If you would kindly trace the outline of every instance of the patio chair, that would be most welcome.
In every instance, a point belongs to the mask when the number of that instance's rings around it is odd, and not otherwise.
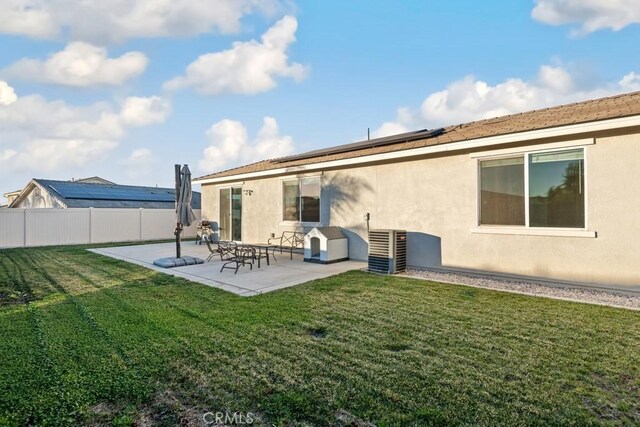
[[[207,239],[208,240],[204,240],[210,253],[206,260],[206,262],[209,262],[214,256],[218,254],[218,250],[213,248],[210,241]]]
[[[235,251],[231,253],[226,254],[227,258],[222,266],[220,272],[222,272],[225,268],[230,269],[235,269],[234,274],[236,274],[241,266],[249,265],[251,270],[253,266],[253,262],[256,257],[255,249],[248,246],[236,246]]]
[[[220,256],[222,262],[233,258],[236,254],[238,247],[237,243],[232,241],[220,241],[217,243],[218,247],[217,251]]]
[[[208,248],[210,253],[206,261],[209,262],[215,256],[220,256],[221,261],[225,261],[229,259],[235,252],[238,245],[234,242],[221,241],[217,242],[217,246],[214,248],[209,240],[204,240]]]

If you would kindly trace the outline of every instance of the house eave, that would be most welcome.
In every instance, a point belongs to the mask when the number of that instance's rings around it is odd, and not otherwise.
[[[533,141],[579,134],[628,128],[640,125],[640,115],[635,115],[624,117],[562,126],[487,137],[411,149],[351,158],[307,164],[298,166],[269,169],[268,170],[208,178],[198,178],[191,180],[195,184],[213,184],[234,181],[308,172],[348,166],[405,159],[433,154],[483,148],[484,147],[505,145],[527,141]]]
[[[66,203],[57,196],[41,185],[33,178],[25,187],[20,193],[19,196],[14,199],[12,203],[7,206],[11,208],[23,201],[26,196],[32,191],[33,187],[37,187],[48,194],[59,203],[64,209],[68,207]]]

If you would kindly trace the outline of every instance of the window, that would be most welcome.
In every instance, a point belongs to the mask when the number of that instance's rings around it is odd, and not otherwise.
[[[288,221],[313,222],[316,223],[320,221],[320,177],[310,177],[294,180],[283,181],[283,220]]]
[[[584,149],[575,149],[524,154],[510,157],[480,161],[480,225],[516,225],[530,227],[559,228],[585,228],[585,182]]]
[[[524,161],[523,156],[518,157],[484,161],[480,162],[481,173],[481,201],[480,220],[481,224],[502,225],[525,225],[525,204]]]
[[[287,181],[283,182],[283,220],[288,221],[300,221],[299,187],[299,182],[297,181]]]

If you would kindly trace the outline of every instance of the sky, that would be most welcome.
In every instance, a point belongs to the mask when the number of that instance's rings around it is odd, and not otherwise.
[[[173,186],[173,164],[189,164],[194,177],[257,161],[365,139],[369,128],[373,137],[453,124],[632,91],[640,90],[640,3],[636,0],[437,1],[327,0],[0,0],[0,194],[24,187],[31,178],[70,179],[97,175],[120,184]]]

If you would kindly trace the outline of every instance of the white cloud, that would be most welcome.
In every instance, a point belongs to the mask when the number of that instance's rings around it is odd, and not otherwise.
[[[279,135],[279,126],[275,118],[271,117],[264,117],[262,127],[259,131],[252,147],[248,151],[245,156],[248,161],[252,162],[289,155],[293,152],[293,140],[291,136],[283,136]]]
[[[165,83],[165,89],[174,90],[186,87],[192,87],[201,93],[211,95],[226,93],[252,94],[267,91],[277,86],[276,77],[288,77],[300,82],[306,75],[307,69],[301,64],[288,62],[287,48],[296,40],[297,21],[295,17],[285,16],[261,36],[261,42],[254,40],[246,42],[234,42],[232,49],[203,55],[189,65],[184,76],[177,77]]]
[[[433,128],[484,119],[558,105],[622,93],[640,89],[640,75],[633,72],[626,75],[618,82],[602,84],[586,88],[577,84],[575,76],[560,66],[543,65],[539,70],[537,77],[529,81],[517,78],[508,79],[493,86],[486,82],[471,76],[450,83],[444,90],[432,93],[425,98],[418,111],[414,112],[406,108],[400,109],[395,120],[384,123],[374,132],[374,136],[385,136],[421,128]]]
[[[154,170],[154,168],[158,161],[157,157],[153,153],[152,151],[146,148],[134,149],[129,156],[119,162],[125,169],[127,176],[131,178],[139,178],[149,176]]]
[[[234,120],[224,119],[214,124],[207,130],[206,134],[212,144],[206,148],[203,153],[203,157],[199,164],[200,169],[204,171],[208,170],[213,171],[221,169],[224,165],[228,164],[236,163],[242,150],[246,147],[248,140],[247,131],[242,123]]]
[[[0,33],[24,35],[36,38],[53,39],[67,33],[71,39],[102,43],[123,41],[127,39],[144,37],[189,36],[210,32],[215,30],[226,34],[239,32],[241,17],[254,12],[272,15],[281,8],[279,0],[82,0],[49,0],[45,1],[23,0],[0,1]]]
[[[205,173],[210,173],[240,164],[244,164],[289,155],[294,150],[292,137],[280,135],[278,123],[274,118],[266,116],[263,120],[263,125],[253,140],[249,141],[247,130],[241,122],[225,119],[213,124],[206,133],[211,143],[203,152],[203,157],[199,164],[199,169]]]
[[[380,127],[372,132],[372,137],[376,138],[404,133],[410,131],[412,124],[415,120],[409,108],[405,107],[398,108],[395,121],[384,122]]]
[[[619,82],[621,87],[627,92],[640,91],[640,74],[634,72],[630,72],[622,78]]]
[[[43,38],[52,37],[56,35],[58,31],[52,15],[48,9],[44,4],[34,7],[33,2],[26,0],[21,1],[10,1],[0,2],[0,32],[7,34],[18,34],[36,38]]]
[[[35,138],[24,143],[21,151],[17,152],[10,158],[11,164],[7,169],[12,170],[28,170],[38,174],[55,172],[63,168],[80,168],[90,163],[99,161],[118,146],[117,142],[112,140],[90,139],[63,139]]]
[[[151,124],[164,122],[171,111],[171,105],[169,101],[158,96],[151,97],[130,97],[125,100],[122,106],[120,116],[125,124],[133,126],[146,126]]]
[[[629,25],[640,23],[640,3],[636,0],[536,0],[536,4],[532,12],[532,17],[538,21],[553,25],[577,24],[581,27],[573,33],[577,35],[590,33],[598,30],[607,29],[617,31]]]
[[[121,85],[128,80],[138,76],[144,72],[148,63],[147,57],[142,52],[129,52],[117,58],[109,58],[106,49],[82,42],[72,42],[67,45],[64,50],[53,54],[45,61],[27,58],[22,59],[3,70],[3,74],[13,78],[63,85],[80,87],[96,85]]]
[[[0,171],[6,172],[19,171],[28,171],[38,175],[71,167],[77,168],[101,161],[117,147],[121,138],[126,134],[128,127],[156,123],[166,118],[166,114],[162,115],[155,110],[156,98],[126,98],[119,107],[109,103],[99,103],[81,107],[71,106],[62,101],[49,101],[38,95],[17,96],[15,101],[10,104],[0,104],[0,127],[3,137],[0,141]],[[139,105],[134,114],[128,111],[131,104]]]
[[[17,100],[17,96],[13,88],[3,81],[0,81],[0,105],[9,105],[13,103]]]

